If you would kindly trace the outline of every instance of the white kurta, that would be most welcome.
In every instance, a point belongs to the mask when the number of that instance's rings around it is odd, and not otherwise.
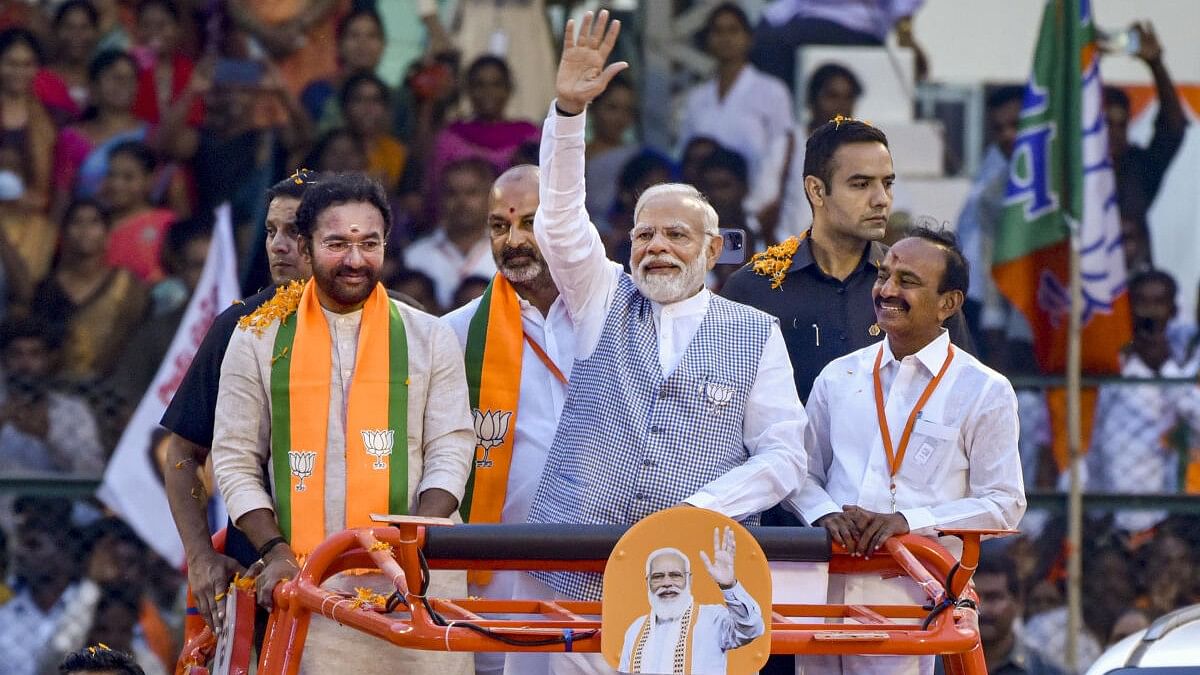
[[[962,350],[956,350],[953,362],[918,416],[901,469],[896,477],[895,510],[905,516],[912,533],[934,537],[938,528],[1015,529],[1026,507],[1019,453],[1016,396],[1008,380]],[[786,504],[810,523],[849,504],[876,512],[893,513],[890,474],[878,424],[874,398],[873,364],[882,348],[881,379],[890,434],[897,448],[907,419],[922,392],[942,366],[950,343],[947,331],[917,353],[897,361],[891,353],[889,340],[864,348],[831,362],[816,379],[808,405],[809,423],[805,444],[810,454],[808,482]],[[923,603],[926,599],[908,578],[885,580],[876,575],[831,576],[829,601],[853,604]],[[916,659],[897,657],[843,657],[840,663],[824,663],[808,672],[857,672],[901,673],[932,672],[932,659],[923,657],[920,669]],[[938,542],[960,556],[961,542],[944,536]]]
[[[691,139],[697,137],[711,137],[722,145],[739,153],[746,159],[751,176],[755,175],[770,142],[792,126],[794,119],[791,95],[782,81],[747,64],[738,74],[732,86],[722,98],[719,94],[716,78],[705,81],[688,91],[681,115],[679,139],[681,149]]]

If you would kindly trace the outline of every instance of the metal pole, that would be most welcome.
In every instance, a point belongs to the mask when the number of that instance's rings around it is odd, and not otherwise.
[[[1078,227],[1073,226],[1070,235],[1069,273],[1070,277],[1070,311],[1067,362],[1067,418],[1069,473],[1067,588],[1068,624],[1067,628],[1066,663],[1070,672],[1078,672],[1078,643],[1082,625],[1081,602],[1081,557],[1083,508],[1079,464],[1082,455],[1081,404],[1081,324],[1082,300]]]

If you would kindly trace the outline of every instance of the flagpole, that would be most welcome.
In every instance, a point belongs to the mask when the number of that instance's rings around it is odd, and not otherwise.
[[[1082,297],[1078,223],[1072,223],[1069,248],[1070,308],[1067,361],[1067,421],[1069,468],[1067,592],[1068,619],[1066,651],[1066,664],[1070,672],[1078,672],[1078,638],[1082,628],[1081,593],[1082,571],[1082,489],[1079,464],[1082,453],[1081,404],[1081,327]]]

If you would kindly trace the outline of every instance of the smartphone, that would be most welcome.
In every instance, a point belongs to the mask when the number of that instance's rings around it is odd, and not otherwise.
[[[737,228],[721,228],[719,232],[724,241],[724,247],[716,264],[730,264],[741,265],[746,262],[746,234],[744,230]]]
[[[255,87],[259,85],[265,73],[265,65],[259,61],[244,59],[234,59],[222,58],[217,61],[214,72],[214,83],[227,85]]]

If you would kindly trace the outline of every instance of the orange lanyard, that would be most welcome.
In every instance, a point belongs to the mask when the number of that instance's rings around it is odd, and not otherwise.
[[[891,479],[890,487],[894,511],[896,487],[895,477],[901,467],[914,426],[920,412],[942,379],[954,357],[954,345],[948,345],[948,353],[939,371],[924,390],[909,415],[902,434],[898,451],[894,450],[886,415],[880,371],[884,347],[881,343],[874,365],[873,374],[876,410],[884,447],[888,460]]]
[[[568,385],[568,381],[566,377],[541,347],[530,337],[528,333],[524,333],[524,338],[538,357],[554,377],[564,385]]]

